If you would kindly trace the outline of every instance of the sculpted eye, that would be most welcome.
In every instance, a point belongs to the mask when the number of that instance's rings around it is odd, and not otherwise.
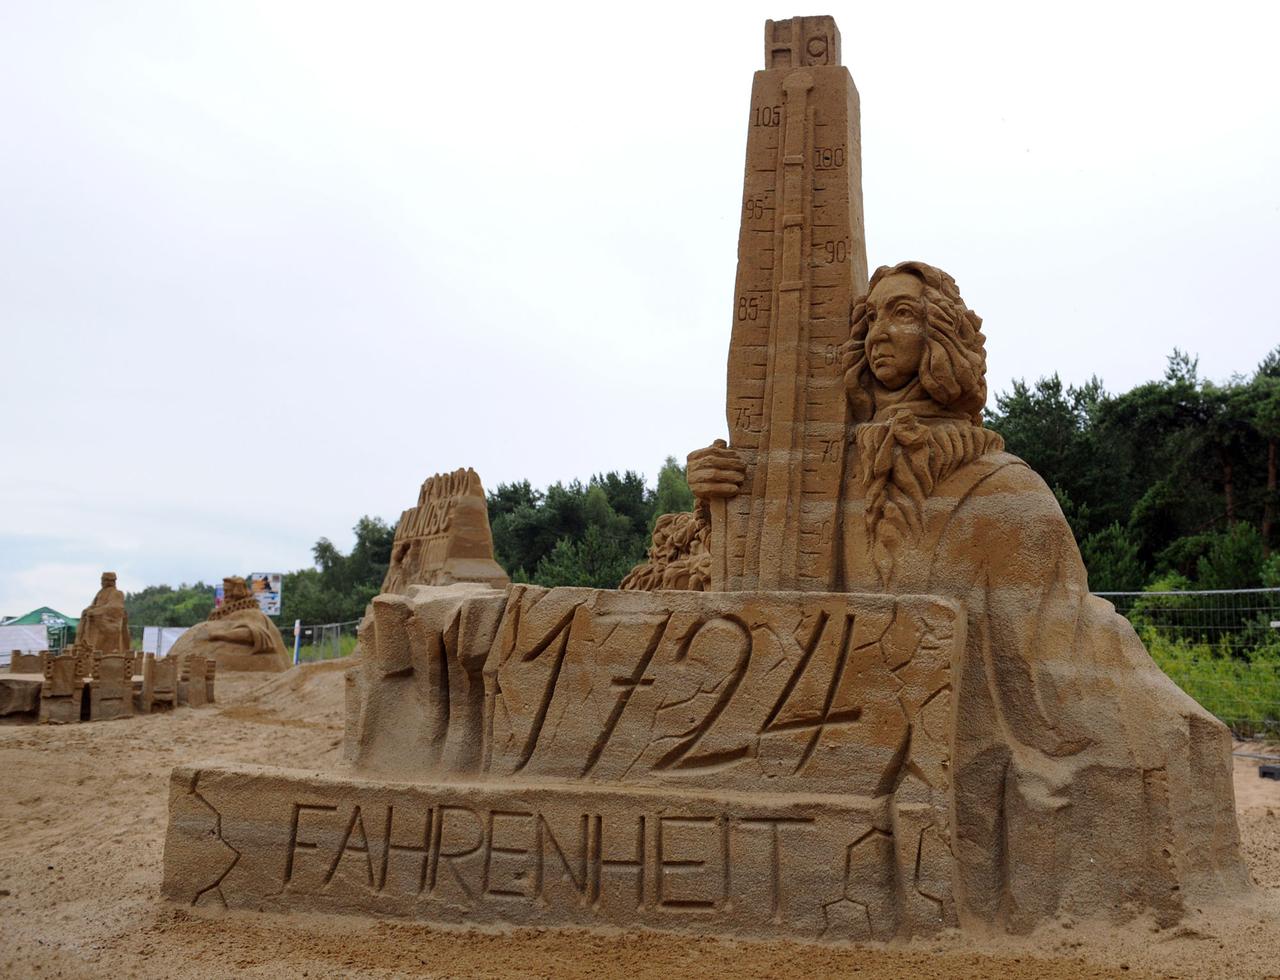
[[[899,319],[911,319],[914,315],[914,309],[910,304],[904,303],[897,306],[894,312]]]
[[[866,320],[869,322],[874,322],[876,318],[876,313],[874,309],[868,309],[866,313]]]

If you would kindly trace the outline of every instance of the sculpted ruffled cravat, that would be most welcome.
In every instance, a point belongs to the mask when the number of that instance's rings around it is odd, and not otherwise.
[[[956,418],[920,418],[909,408],[899,406],[887,418],[858,426],[854,433],[860,479],[865,498],[865,519],[874,563],[882,586],[888,587],[893,580],[896,558],[902,544],[918,541],[923,531],[923,511],[925,502],[937,485],[960,466],[989,452],[1001,452],[1004,440],[996,433]]]

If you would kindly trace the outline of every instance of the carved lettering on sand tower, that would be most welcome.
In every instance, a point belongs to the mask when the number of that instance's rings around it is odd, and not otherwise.
[[[401,593],[411,585],[446,585],[458,582],[478,582],[501,588],[509,583],[507,575],[494,559],[493,544],[484,490],[476,470],[468,467],[430,477],[422,484],[417,505],[404,511],[397,526],[390,565],[382,587],[383,593]]]
[[[849,309],[868,284],[862,202],[858,92],[840,60],[840,35],[833,18],[824,16],[766,22],[765,69],[755,73],[751,97],[726,402],[730,446],[747,460],[744,491],[732,499],[712,502],[712,590],[773,589],[821,590],[835,587],[837,546],[836,507],[843,471],[847,413],[838,348],[848,337]]]

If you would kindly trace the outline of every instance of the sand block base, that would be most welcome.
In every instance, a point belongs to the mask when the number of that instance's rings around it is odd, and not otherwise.
[[[39,708],[41,686],[43,682],[43,674],[35,677],[0,675],[0,715],[31,713],[36,713]]]
[[[921,868],[934,864],[921,837],[909,848],[894,848],[893,825],[904,818],[886,798],[629,788],[543,783],[393,783],[303,771],[240,766],[175,769],[172,779],[162,892],[180,903],[260,910],[371,914],[450,923],[645,927],[747,936],[782,936],[834,940],[887,937],[908,917],[921,929],[935,929],[953,919],[949,882],[920,880]]]
[[[254,653],[233,649],[234,644],[211,644],[215,648],[206,654],[215,660],[218,672],[282,672],[289,669],[292,665],[288,656],[278,653]]]

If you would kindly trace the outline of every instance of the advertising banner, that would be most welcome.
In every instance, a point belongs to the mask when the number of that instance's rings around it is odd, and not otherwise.
[[[281,600],[283,573],[251,573],[248,577],[248,584],[251,594],[257,599],[261,611],[269,616],[279,616],[281,609]]]
[[[47,626],[41,625],[12,625],[10,626],[0,626],[0,664],[7,666],[12,651],[16,650],[25,653],[36,653],[49,649]]]

